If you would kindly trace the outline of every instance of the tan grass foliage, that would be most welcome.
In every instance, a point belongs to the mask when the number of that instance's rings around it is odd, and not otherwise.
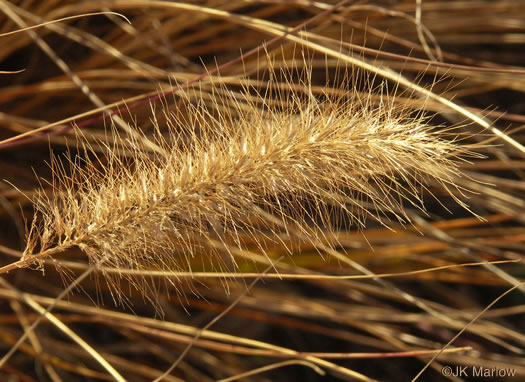
[[[0,106],[0,227],[0,378],[27,380],[205,381],[247,379],[259,382],[316,378],[324,374],[344,380],[443,380],[442,366],[504,368],[523,375],[522,294],[525,290],[523,275],[525,149],[523,135],[523,60],[525,3],[504,1],[286,1],[203,0],[187,2],[127,0],[0,1]]]

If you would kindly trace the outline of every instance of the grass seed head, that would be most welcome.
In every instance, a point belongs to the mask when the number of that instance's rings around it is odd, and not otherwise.
[[[234,92],[222,84],[182,90],[178,94],[185,104],[186,113],[165,112],[166,123],[163,127],[156,117],[155,143],[163,149],[152,155],[140,139],[133,137],[122,137],[113,131],[115,144],[98,154],[81,139],[85,159],[69,159],[70,175],[65,171],[63,163],[55,158],[51,161],[54,172],[52,196],[41,194],[35,203],[43,225],[31,231],[27,242],[40,251],[53,246],[78,246],[95,262],[103,261],[105,266],[119,269],[191,270],[192,257],[204,255],[218,271],[236,267],[236,253],[255,246],[264,253],[269,243],[278,242],[286,234],[288,251],[294,241],[323,240],[345,222],[351,222],[356,229],[362,229],[370,217],[383,225],[393,218],[403,223],[409,222],[405,205],[424,210],[423,193],[427,191],[427,180],[437,182],[452,195],[454,180],[459,174],[458,159],[470,154],[467,148],[444,136],[421,115],[416,116],[384,98],[379,103],[360,98],[350,88],[345,95],[313,94],[307,77],[300,91],[290,83],[286,92],[273,90],[284,84],[273,75],[264,90],[246,84],[242,93]],[[132,280],[138,288],[147,289],[144,284]]]

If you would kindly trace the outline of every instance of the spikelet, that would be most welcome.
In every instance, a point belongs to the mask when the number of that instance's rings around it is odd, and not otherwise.
[[[256,238],[278,241],[282,234],[293,236],[290,232],[300,232],[296,240],[321,240],[324,233],[336,230],[341,221],[351,222],[356,229],[363,228],[367,217],[383,223],[389,218],[409,222],[404,210],[405,202],[424,210],[421,194],[429,178],[446,189],[454,188],[454,178],[459,175],[458,160],[472,153],[452,139],[447,139],[421,115],[415,116],[385,100],[377,104],[359,98],[350,91],[344,96],[314,96],[306,83],[304,90],[270,91],[279,84],[273,75],[265,92],[246,86],[243,95],[229,91],[223,86],[213,85],[211,91],[188,89],[179,94],[187,105],[185,113],[165,112],[166,126],[157,125],[156,143],[163,149],[151,155],[137,139],[113,137],[132,148],[132,156],[122,154],[117,146],[110,147],[93,159],[94,152],[83,144],[87,155],[82,161],[69,159],[72,175],[66,175],[60,160],[52,160],[55,176],[52,196],[40,195],[34,203],[42,224],[31,231],[25,256],[51,248],[80,247],[94,263],[103,259],[105,266],[121,269],[187,270],[192,255],[205,253],[216,269],[235,268],[234,250],[244,248],[245,237],[253,237],[264,253],[264,241]]]

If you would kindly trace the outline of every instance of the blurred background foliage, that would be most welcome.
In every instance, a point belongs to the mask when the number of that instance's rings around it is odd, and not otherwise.
[[[487,130],[442,103],[390,83],[384,96],[416,113],[432,113],[435,126],[462,124],[461,130],[472,134],[467,143],[482,143],[481,158],[462,164],[464,175],[457,183],[468,190],[465,201],[480,219],[457,205],[451,195],[430,187],[441,203],[422,190],[428,214],[406,208],[413,225],[390,222],[387,229],[371,219],[363,230],[346,224],[337,233],[337,252],[349,260],[327,254],[322,257],[312,245],[302,244],[291,257],[277,244],[267,253],[274,260],[286,255],[272,270],[297,278],[262,278],[247,292],[251,279],[198,277],[174,286],[153,275],[143,279],[159,290],[156,308],[137,291],[122,285],[126,295],[124,302],[114,299],[100,275],[93,274],[65,298],[55,302],[53,313],[99,352],[129,382],[156,379],[195,341],[165,381],[215,381],[255,370],[245,381],[412,380],[435,353],[419,354],[422,350],[440,349],[462,329],[467,328],[448,349],[467,347],[460,352],[443,352],[419,378],[425,381],[442,381],[441,366],[451,365],[511,368],[524,377],[524,286],[515,289],[469,326],[472,319],[502,293],[525,280],[522,262],[525,236],[525,135],[525,2],[517,0],[469,1],[406,0],[348,1],[332,10],[333,1],[192,1],[185,3],[145,1],[0,0],[0,33],[73,15],[112,11],[126,16],[130,22],[115,14],[92,15],[0,37],[0,70],[24,72],[0,75],[0,245],[2,265],[14,261],[24,248],[25,228],[33,213],[30,199],[37,188],[48,189],[50,149],[57,155],[76,148],[76,124],[95,149],[103,142],[112,143],[104,110],[118,110],[112,103],[121,102],[120,120],[149,134],[153,129],[152,109],[185,113],[184,104],[176,95],[158,99],[156,95],[211,71],[320,14],[318,18],[290,34],[320,45],[404,77],[481,117],[499,130]],[[114,380],[93,358],[44,318],[32,336],[0,367],[0,379],[8,381],[75,381]],[[17,289],[0,284],[0,350],[4,355],[37,317],[17,291],[26,293],[45,308],[88,266],[84,256],[77,248],[35,269],[20,269],[2,276]],[[277,68],[309,58],[313,84],[344,92],[337,80],[342,61],[284,37],[256,53],[195,82],[204,94],[211,91],[210,78],[233,90],[241,88],[241,78],[259,81],[268,79],[268,54]],[[352,65],[348,83],[355,93],[382,82],[380,75]],[[363,274],[357,264],[375,274],[405,273],[388,279],[342,279],[322,277]],[[263,256],[256,261],[241,261],[237,272],[260,272],[268,266]],[[241,296],[231,311],[195,340],[199,330]],[[189,265],[194,272],[211,271],[198,256]],[[504,260],[515,262],[464,267],[457,264]],[[327,372],[323,378],[313,365]],[[258,370],[272,364],[273,370]]]

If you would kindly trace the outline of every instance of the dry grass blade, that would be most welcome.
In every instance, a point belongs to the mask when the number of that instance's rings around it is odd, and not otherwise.
[[[0,380],[20,379],[26,381],[113,380],[150,381],[162,374],[166,381],[204,381],[249,379],[256,382],[320,379],[357,380],[454,380],[441,370],[473,371],[525,376],[523,321],[525,217],[524,126],[525,52],[525,3],[502,0],[428,1],[224,1],[60,0],[0,2],[0,180],[0,310]]]
[[[32,308],[45,317],[67,335],[71,338],[84,349],[105,368],[114,379],[120,382],[124,382],[125,380],[105,359],[80,337],[52,314],[48,312],[40,305],[28,296],[21,294],[21,299],[25,302]],[[2,280],[2,284],[6,285],[10,289],[15,289],[4,280]],[[4,365],[5,356],[0,362],[0,363]],[[20,292],[14,290],[18,293]]]

